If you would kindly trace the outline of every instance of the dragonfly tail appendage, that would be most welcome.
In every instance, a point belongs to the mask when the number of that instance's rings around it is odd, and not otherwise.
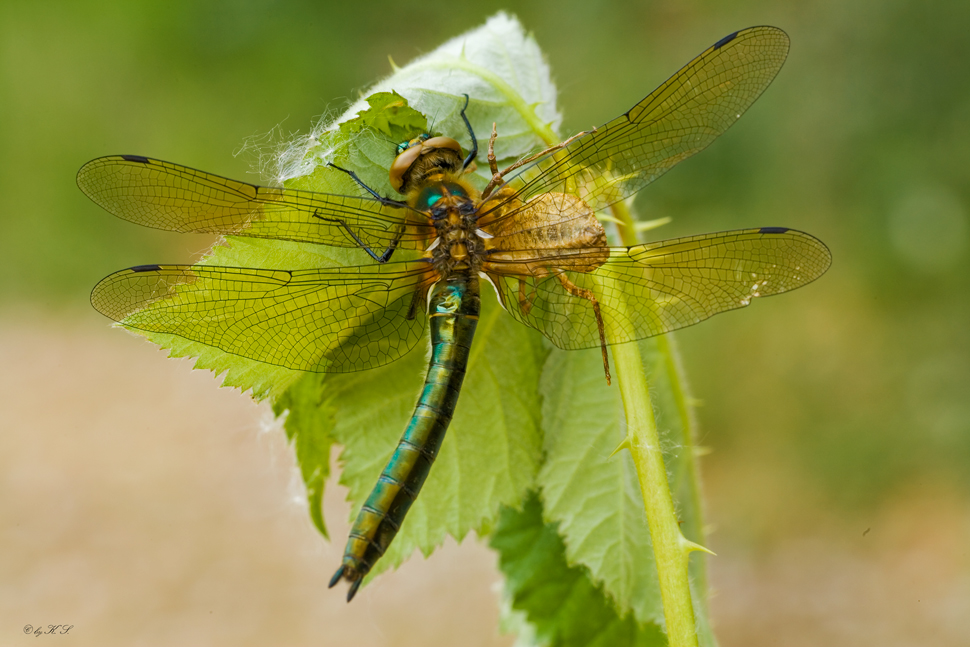
[[[456,274],[434,286],[430,302],[430,317],[432,356],[423,391],[405,432],[368,498],[362,507],[351,530],[342,563],[330,582],[331,587],[342,579],[350,581],[347,599],[351,600],[365,577],[393,540],[425,481],[436,457],[453,414],[467,366],[469,353],[480,310],[478,277]]]
[[[356,594],[362,580],[362,577],[351,576],[347,575],[352,582],[347,594],[347,601],[350,602]],[[347,565],[341,565],[332,578],[329,583],[328,588],[333,588],[348,571]]]

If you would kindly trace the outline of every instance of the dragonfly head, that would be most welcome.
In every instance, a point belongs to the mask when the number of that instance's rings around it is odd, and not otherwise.
[[[431,137],[427,134],[423,134],[411,140],[398,144],[396,157],[389,171],[389,180],[394,189],[403,194],[424,182],[425,178],[435,172],[459,173],[462,169],[461,147],[456,140],[446,137]]]

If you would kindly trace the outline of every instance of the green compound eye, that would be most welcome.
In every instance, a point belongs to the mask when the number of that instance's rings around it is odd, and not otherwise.
[[[443,198],[443,194],[439,191],[435,190],[432,190],[427,192],[425,196],[423,196],[425,204],[429,210],[440,200]]]
[[[399,143],[396,148],[396,154],[399,155],[410,148],[422,144],[430,138],[430,134],[426,133],[422,133],[422,134],[408,141]]]
[[[463,187],[459,185],[454,183],[448,182],[449,183],[444,183],[444,185],[450,194],[454,196],[458,196],[463,198],[467,198],[469,197],[467,193]]]

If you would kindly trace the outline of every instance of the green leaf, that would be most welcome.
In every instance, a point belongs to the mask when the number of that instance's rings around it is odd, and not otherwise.
[[[393,195],[394,191],[389,182],[388,171],[396,155],[396,145],[428,131],[427,117],[409,106],[407,100],[395,92],[377,92],[356,103],[336,123],[315,129],[311,135],[296,142],[282,154],[278,162],[277,174],[287,187],[359,196],[365,192],[347,175],[328,167],[328,162],[352,171],[367,185],[382,195]]]
[[[294,242],[228,236],[210,249],[199,263],[207,265],[296,270],[325,267],[363,265],[373,262],[363,250],[350,248],[334,248]],[[303,372],[265,364],[175,336],[130,329],[171,352],[170,357],[197,357],[195,368],[212,370],[217,374],[224,374],[223,385],[251,391],[256,400],[268,398],[275,401],[282,397],[286,390],[303,376]],[[364,164],[357,146],[364,140],[363,133],[406,139],[422,131],[426,123],[424,116],[409,108],[403,98],[393,93],[373,96],[369,107],[326,134],[323,140],[335,153],[333,160],[342,166],[355,166],[359,175],[374,174],[375,163]],[[311,174],[289,183],[291,187],[336,193],[355,194],[361,190],[346,174],[324,167]],[[387,160],[393,160],[393,146],[384,142],[384,148],[389,149]],[[386,166],[379,170],[386,184],[387,170]],[[408,255],[399,251],[397,260],[404,260]],[[298,329],[290,334],[301,334]]]
[[[631,613],[622,617],[600,587],[593,583],[584,567],[568,565],[564,556],[564,545],[554,523],[544,523],[541,503],[537,496],[531,496],[520,511],[507,507],[489,544],[500,553],[500,568],[506,578],[506,590],[513,610],[524,612],[538,644],[550,647],[618,647],[622,646],[655,647],[666,645],[667,640],[660,626],[652,623],[638,623]]]
[[[262,363],[173,335],[135,331],[170,351],[172,357],[196,356],[195,368],[212,370],[217,374],[224,374],[223,385],[252,391],[254,399],[271,398],[276,416],[289,412],[283,427],[294,446],[296,456],[307,491],[308,506],[312,522],[324,536],[328,536],[321,506],[325,482],[330,473],[329,456],[333,440],[332,434],[334,405],[325,388],[326,377]],[[215,245],[199,263],[207,265],[294,269],[357,265],[372,262],[362,250],[330,248],[286,241],[271,241],[242,237],[226,237],[224,243]],[[397,94],[380,94],[371,98],[370,109],[350,120],[329,135],[331,144],[348,143],[341,149],[349,155],[349,143],[371,128],[389,137],[407,138],[423,131],[426,123],[423,116],[408,107],[406,101]],[[327,174],[305,178],[302,183],[318,190],[349,192],[359,189],[343,173],[331,171]],[[301,334],[298,329],[289,334]],[[348,165],[347,159],[337,158]]]
[[[330,473],[330,450],[333,443],[332,432],[334,409],[332,399],[323,395],[321,375],[308,373],[295,383],[279,398],[273,403],[273,410],[277,417],[287,413],[284,425],[288,440],[294,445],[296,456],[306,488],[309,513],[314,524],[324,537],[329,538],[322,512],[322,501],[325,483]]]
[[[546,460],[540,473],[539,480],[547,519],[558,523],[566,548],[566,557],[570,564],[580,564],[589,569],[592,579],[602,586],[623,612],[632,610],[640,622],[660,622],[663,617],[657,573],[635,467],[629,452],[613,452],[625,436],[623,405],[618,388],[606,386],[600,350],[553,352],[543,373],[542,386]],[[645,358],[657,358],[655,344],[641,341]]]
[[[518,506],[528,488],[540,488],[548,520],[557,524],[563,538],[532,518],[537,553],[526,559],[529,546],[510,542],[508,519],[492,544],[501,551],[505,573],[531,572],[534,580],[555,593],[551,598],[513,596],[515,608],[525,610],[540,639],[566,645],[608,638],[620,644],[656,644],[655,621],[662,618],[654,564],[636,477],[628,454],[609,455],[623,436],[619,391],[605,387],[598,351],[549,354],[539,335],[508,318],[483,282],[483,310],[464,387],[448,437],[421,494],[376,572],[400,563],[417,548],[427,555],[450,534],[460,540],[471,530],[485,535],[496,525],[501,505]],[[369,186],[383,195],[394,195],[386,176],[397,144],[428,130],[457,138],[466,149],[472,147],[459,114],[467,93],[471,98],[467,114],[483,149],[494,121],[500,133],[496,145],[500,165],[555,141],[560,118],[549,71],[537,46],[514,19],[499,13],[482,27],[450,41],[377,84],[335,124],[321,125],[278,157],[275,176],[289,187],[354,195],[364,191],[345,174],[327,167],[327,162],[352,170]],[[168,335],[145,335],[177,356],[197,356],[196,366],[224,374],[224,384],[252,390],[255,398],[272,398],[277,414],[290,411],[284,427],[294,445],[307,490],[311,516],[322,533],[327,531],[319,508],[332,442],[341,443],[342,478],[356,514],[392,452],[412,412],[427,366],[427,338],[414,351],[388,366],[357,374],[311,375],[258,363]],[[362,250],[329,248],[289,242],[233,238],[211,249],[203,264],[288,269],[361,265],[373,262]],[[676,379],[666,382],[669,372],[655,371],[654,399],[669,418],[659,417],[668,435],[665,457],[689,539],[701,540],[693,457],[676,453],[686,429],[675,412],[684,399]],[[640,343],[649,371],[661,364],[654,341]],[[704,608],[696,609],[703,644],[713,645]],[[694,559],[690,570],[703,593],[706,586],[702,560]],[[597,609],[595,617],[576,610],[584,605]],[[484,185],[488,169],[479,168],[478,184]],[[409,256],[399,249],[395,261]],[[518,590],[510,575],[510,592]],[[560,595],[557,605],[545,604]]]
[[[385,556],[377,563],[374,573],[399,564],[418,548],[427,556],[449,534],[461,541],[471,529],[483,535],[496,521],[501,504],[517,504],[534,482],[541,458],[542,437],[539,422],[540,400],[536,386],[547,352],[539,335],[511,319],[499,306],[489,286],[483,282],[482,313],[477,329],[461,397],[447,436],[424,487]],[[341,483],[348,486],[355,516],[392,453],[415,406],[428,362],[426,353],[413,352],[390,365],[361,373],[327,376],[328,393],[341,405],[335,416],[334,437],[343,445]]]
[[[384,135],[391,141],[404,141],[426,132],[428,128],[426,116],[409,106],[407,100],[393,91],[389,93],[375,93],[365,98],[370,108],[360,113],[356,117],[341,124],[340,131],[349,134],[363,133],[369,131]]]
[[[397,144],[429,129],[428,114],[435,130],[467,142],[467,130],[459,115],[466,93],[473,97],[467,113],[484,146],[493,121],[499,125],[498,157],[515,157],[544,144],[560,118],[555,106],[555,90],[539,48],[512,17],[500,13],[480,28],[452,40],[371,88],[367,98],[352,106],[336,124],[321,126],[279,157],[277,175],[288,187],[355,195],[363,192],[347,175],[326,166],[330,162],[355,171],[362,180],[381,194],[392,195],[387,173]],[[541,455],[538,380],[545,353],[538,335],[510,320],[483,282],[483,313],[463,393],[447,439],[425,488],[380,567],[397,564],[417,547],[428,555],[449,533],[460,539],[470,530],[484,531],[494,523],[501,503],[516,503],[533,483]],[[173,356],[197,356],[196,367],[224,373],[224,385],[251,390],[257,399],[268,397],[276,402],[275,411],[290,410],[287,429],[294,441],[312,506],[322,492],[323,456],[329,450],[330,434],[344,445],[342,482],[348,485],[355,510],[360,507],[403,430],[414,405],[427,364],[424,354],[416,350],[388,367],[353,375],[303,377],[300,372],[269,366],[169,335],[144,335],[170,350]],[[216,245],[201,262],[212,265],[289,269],[369,264],[373,261],[361,250],[329,248],[297,243],[228,237],[225,245]],[[335,405],[333,429],[328,429],[325,412],[299,409],[318,406],[309,385],[318,385]],[[315,439],[322,445],[314,450],[300,444]],[[394,260],[408,258],[399,249]],[[314,522],[323,530],[322,518]]]
[[[290,165],[281,165],[280,177],[293,177],[286,185],[315,190],[357,194],[361,191],[344,175],[325,168],[326,161],[354,170],[364,182],[382,194],[393,195],[386,175],[397,143],[408,140],[423,130],[421,120],[401,104],[401,96],[429,117],[428,129],[463,140],[466,130],[459,114],[466,93],[472,96],[467,115],[479,137],[487,137],[494,120],[501,135],[496,147],[499,157],[515,157],[543,145],[560,118],[555,108],[555,91],[538,47],[515,20],[499,13],[482,27],[450,41],[370,89],[366,100],[353,105],[337,125],[319,129],[289,155]],[[399,564],[417,549],[428,556],[449,534],[460,540],[472,529],[483,535],[495,524],[501,504],[517,504],[534,481],[541,459],[539,376],[547,351],[539,335],[511,320],[498,304],[490,287],[484,281],[482,313],[461,397],[446,440],[417,502],[411,508],[400,532],[371,575]],[[341,482],[348,487],[355,517],[397,443],[414,408],[427,366],[427,354],[415,350],[393,364],[363,373],[325,376],[320,382],[334,402],[339,402],[332,433],[341,446]],[[341,250],[338,264],[369,263],[360,250]],[[505,82],[496,70],[517,79],[513,85]],[[374,97],[372,92],[394,91]],[[428,349],[426,340],[418,348]]]
[[[465,103],[465,94],[470,97],[467,113],[482,151],[487,144],[493,123],[497,123],[498,133],[495,150],[500,166],[535,150],[537,146],[557,143],[561,116],[556,106],[556,89],[548,66],[538,45],[515,18],[501,12],[487,20],[484,25],[450,40],[429,53],[413,61],[362,93],[363,98],[351,106],[337,124],[368,108],[369,96],[381,92],[394,92],[406,98],[411,107],[428,117],[430,129],[457,139],[467,151],[472,147],[460,112]],[[344,150],[345,143],[328,139],[336,125],[320,123],[310,135],[280,157],[275,174],[282,181],[306,176],[330,162]],[[367,184],[382,194],[393,195],[387,179],[387,171],[393,158],[394,145],[409,138],[405,136],[390,143],[382,138],[368,137],[353,142],[355,148],[367,151],[354,157],[352,167]],[[480,155],[478,172],[482,187],[490,175]]]
[[[624,409],[618,388],[605,386],[599,349],[587,351],[553,351],[543,372],[542,387],[545,461],[537,479],[542,495],[546,520],[558,524],[569,564],[583,566],[623,614],[631,611],[640,623],[662,623],[663,613],[656,564],[635,467],[629,451],[613,452],[625,436]],[[699,503],[692,467],[691,439],[685,437],[685,424],[678,407],[678,395],[673,388],[679,377],[672,372],[671,358],[659,350],[656,338],[638,342],[663,440],[661,448],[685,537],[702,544]],[[691,559],[691,576],[701,587],[693,596],[702,645],[715,645],[707,617],[705,561],[700,554]]]

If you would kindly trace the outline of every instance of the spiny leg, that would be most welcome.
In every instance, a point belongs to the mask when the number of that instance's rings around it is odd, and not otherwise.
[[[587,289],[581,288],[573,283],[566,275],[564,271],[560,270],[555,272],[557,278],[567,292],[574,296],[585,299],[591,302],[596,320],[601,344],[601,348],[607,384],[611,385],[611,376],[609,367],[604,325],[600,310],[599,302],[592,291]]]
[[[478,153],[478,144],[477,139],[470,123],[466,115],[466,111],[469,104],[469,95],[465,93],[465,104],[460,113],[461,117],[465,124],[471,139],[472,148],[468,155],[463,162],[463,170],[468,168],[476,158]]]
[[[497,185],[501,184],[505,175],[516,169],[521,167],[565,147],[580,137],[596,132],[595,128],[589,131],[582,131],[563,141],[542,151],[521,159],[501,171],[497,171],[497,165],[492,164],[494,156],[493,149],[494,140],[497,136],[495,129],[495,125],[493,122],[493,132],[489,142],[490,158],[490,168],[493,172],[493,176],[482,193],[482,200],[486,199]]]
[[[425,292],[424,286],[420,287],[413,293],[411,302],[406,316],[406,320],[410,321],[414,320],[424,292]]]
[[[497,159],[494,153],[494,143],[497,137],[497,124],[493,121],[493,126],[488,145],[488,153],[487,157],[489,164],[489,168],[493,176],[493,178],[499,174],[497,166]]]
[[[314,216],[326,221],[339,223],[366,253],[379,263],[385,263],[389,261],[403,234],[404,226],[400,227],[388,248],[379,256],[357,236],[344,220],[323,218],[315,213]],[[352,171],[337,166],[331,163],[327,163],[330,167],[348,174],[355,182],[385,206],[401,208],[407,207],[407,203],[382,197],[367,185]]]
[[[327,219],[313,214],[317,217],[327,221],[339,223],[367,254],[379,263],[385,263],[389,260],[400,241],[404,228],[403,226],[399,227],[397,232],[394,238],[386,250],[379,256],[357,236],[344,220],[336,219]]]
[[[352,171],[338,166],[329,161],[327,166],[331,167],[348,175],[362,188],[366,191],[384,206],[388,206],[400,208],[404,208],[408,206],[406,202],[395,200],[381,196],[367,185]]]

